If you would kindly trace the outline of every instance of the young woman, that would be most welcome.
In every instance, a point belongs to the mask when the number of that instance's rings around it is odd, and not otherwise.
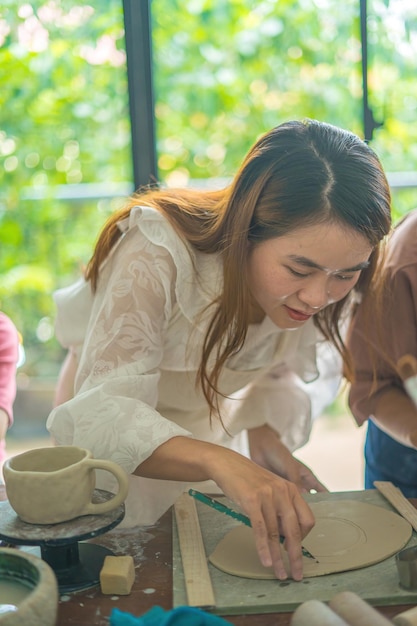
[[[285,535],[292,577],[298,581],[302,576],[301,540],[314,525],[314,516],[299,492],[323,488],[313,473],[294,458],[281,440],[280,414],[285,412],[287,399],[278,383],[284,374],[288,382],[287,397],[298,390],[289,373],[307,382],[317,378],[316,347],[319,338],[332,341],[347,361],[347,354],[337,326],[354,287],[364,290],[374,274],[380,241],[390,229],[390,193],[379,159],[365,143],[349,132],[315,121],[293,122],[275,128],[256,141],[230,186],[219,191],[173,190],[145,190],[105,224],[83,280],[57,294],[57,336],[71,351],[66,370],[76,369],[74,396],[53,410],[47,424],[57,443],[80,445],[91,449],[94,456],[116,460],[130,475],[130,491],[127,503],[127,523],[153,523],[191,482],[213,480],[221,491],[237,503],[250,518],[260,559],[265,566],[273,565],[277,578],[286,578],[278,535]],[[241,454],[243,438],[247,437],[248,456]]]

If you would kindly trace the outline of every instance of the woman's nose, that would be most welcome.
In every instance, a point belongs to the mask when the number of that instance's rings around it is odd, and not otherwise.
[[[321,309],[328,305],[332,300],[329,286],[327,280],[321,280],[319,281],[313,281],[308,285],[305,286],[299,293],[299,298],[305,305],[311,309]]]

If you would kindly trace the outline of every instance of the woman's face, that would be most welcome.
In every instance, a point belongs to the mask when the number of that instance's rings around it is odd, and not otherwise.
[[[253,246],[248,256],[248,274],[249,286],[253,300],[252,322],[260,322],[265,314],[279,327],[283,329],[297,328],[329,304],[339,301],[351,290],[358,280],[362,269],[367,267],[372,248],[368,240],[353,229],[330,223],[326,225],[316,225],[297,229],[287,235],[270,239]]]

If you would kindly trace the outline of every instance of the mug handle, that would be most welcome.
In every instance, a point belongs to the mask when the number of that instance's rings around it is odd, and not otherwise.
[[[92,458],[85,461],[91,469],[100,469],[111,472],[117,479],[119,488],[117,493],[109,500],[99,503],[90,502],[85,508],[82,515],[91,514],[100,514],[108,512],[114,509],[125,501],[128,493],[128,475],[117,463],[103,459],[96,459]]]

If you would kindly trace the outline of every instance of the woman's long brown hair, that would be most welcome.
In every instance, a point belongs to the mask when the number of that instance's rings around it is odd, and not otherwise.
[[[117,222],[128,216],[133,206],[141,205],[154,207],[166,217],[181,237],[198,250],[207,253],[220,253],[223,260],[224,287],[216,302],[203,345],[198,377],[211,411],[218,413],[218,384],[220,373],[228,358],[240,350],[245,340],[250,318],[250,294],[247,281],[247,258],[251,247],[268,239],[283,236],[298,228],[332,222],[354,230],[366,237],[373,249],[369,267],[361,273],[356,289],[364,293],[373,281],[378,263],[379,242],[389,233],[391,223],[389,187],[379,159],[369,146],[353,134],[328,124],[308,120],[288,122],[273,129],[258,140],[249,152],[231,184],[222,190],[206,191],[187,189],[146,189],[133,196],[125,208],[111,216],[103,228],[85,273],[95,291],[99,280],[101,265],[121,235]],[[325,337],[332,341],[343,357],[347,378],[351,371],[350,359],[340,332],[339,321],[348,301],[348,295],[342,300],[328,306],[313,319]],[[215,364],[209,368],[209,360]]]

